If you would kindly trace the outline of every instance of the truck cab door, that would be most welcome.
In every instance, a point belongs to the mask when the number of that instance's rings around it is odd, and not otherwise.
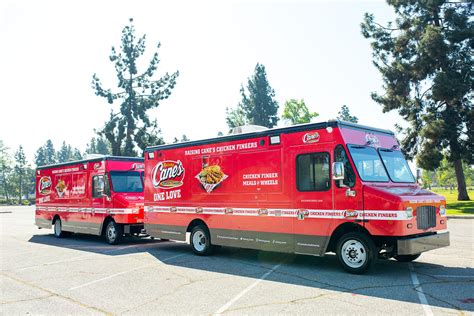
[[[291,156],[294,173],[294,182],[291,184],[294,188],[294,207],[296,210],[293,220],[294,246],[294,252],[297,253],[313,255],[323,255],[328,238],[327,233],[331,220],[331,215],[333,211],[331,171],[331,154],[330,152],[331,144],[322,144],[299,146],[293,150]]]
[[[100,174],[92,177],[91,181],[92,195],[91,211],[89,212],[88,223],[90,233],[93,234],[100,235],[101,231],[102,224],[104,219],[108,214],[107,210],[111,208],[110,187],[108,182],[108,178],[106,174]]]
[[[334,162],[341,162],[344,166],[344,180],[333,180],[334,194],[334,208],[337,214],[339,214],[336,218],[345,221],[363,222],[363,202],[362,185],[360,181],[356,181],[356,174],[350,162],[347,152],[343,146],[339,144],[334,149]]]

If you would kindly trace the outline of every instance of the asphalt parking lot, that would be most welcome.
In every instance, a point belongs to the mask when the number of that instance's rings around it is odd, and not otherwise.
[[[365,275],[353,275],[343,272],[333,254],[321,258],[226,248],[219,249],[213,256],[203,257],[194,256],[187,244],[132,238],[117,246],[110,246],[98,237],[79,235],[63,239],[54,238],[51,230],[38,230],[34,224],[34,207],[0,207],[0,214],[0,291],[0,315],[25,314],[269,314],[414,314],[419,315],[472,314],[474,310],[474,220],[452,219],[448,223],[451,234],[451,246],[426,253],[412,264],[400,263],[393,260],[380,261],[370,273]]]

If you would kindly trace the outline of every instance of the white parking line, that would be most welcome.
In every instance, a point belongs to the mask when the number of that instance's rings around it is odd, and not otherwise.
[[[264,274],[257,280],[225,304],[217,311],[213,314],[216,315],[220,315],[223,313],[231,306],[248,292],[258,285],[261,281],[265,279],[272,273],[281,266],[282,263],[280,263],[276,265],[271,269]]]
[[[88,282],[84,284],[73,287],[69,289],[70,291],[85,287],[96,283],[111,279],[117,276],[119,276],[125,274],[154,265],[157,263],[155,262],[152,263],[144,265],[128,270],[117,273],[103,278]],[[161,260],[161,262],[165,262],[182,256],[187,255],[187,253],[183,253]]]
[[[411,263],[408,264],[409,268],[412,282],[415,288],[414,288],[418,295],[419,300],[422,306],[426,316],[433,316],[433,313],[420,284],[417,276],[413,266]]]

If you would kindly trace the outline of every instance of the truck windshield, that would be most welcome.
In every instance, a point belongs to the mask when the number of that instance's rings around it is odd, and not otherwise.
[[[375,148],[363,146],[352,145],[348,146],[350,153],[352,157],[357,170],[362,181],[387,182],[389,181],[389,179],[381,160],[380,161],[380,157]]]
[[[125,192],[143,192],[143,185],[142,178],[140,173],[136,171],[111,171],[110,174],[113,190],[113,191],[118,193]]]
[[[400,150],[381,149],[379,151],[380,155],[392,181],[395,182],[408,182],[412,183],[416,181],[415,180],[406,160]]]

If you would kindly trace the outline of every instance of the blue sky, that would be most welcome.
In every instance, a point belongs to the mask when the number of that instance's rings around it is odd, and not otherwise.
[[[157,75],[180,70],[180,76],[171,97],[160,104],[159,108],[150,112],[150,117],[157,118],[166,142],[185,134],[192,139],[215,137],[219,131],[226,132],[225,108],[235,106],[240,100],[239,88],[252,74],[257,61],[265,65],[270,83],[275,90],[281,113],[285,100],[303,98],[310,109],[321,114],[315,121],[334,119],[343,103],[348,105],[353,115],[358,116],[362,124],[391,129],[403,120],[395,113],[382,114],[381,107],[371,100],[370,92],[381,90],[381,78],[372,64],[370,44],[359,32],[364,12],[374,13],[378,21],[383,23],[394,18],[393,10],[383,1],[109,1],[7,1],[0,2],[0,34],[2,41],[0,60],[2,96],[0,122],[0,137],[10,148],[15,149],[22,143],[31,162],[34,152],[50,137],[58,148],[63,140],[83,150],[93,134],[93,128],[99,128],[108,117],[111,107],[102,99],[95,96],[90,84],[93,73],[97,73],[106,87],[114,88],[116,82],[113,65],[108,59],[111,46],[119,47],[121,31],[130,17],[134,18],[137,35],[147,34],[147,49],[141,65],[145,65],[158,41],[163,45],[159,50],[161,60]]]

